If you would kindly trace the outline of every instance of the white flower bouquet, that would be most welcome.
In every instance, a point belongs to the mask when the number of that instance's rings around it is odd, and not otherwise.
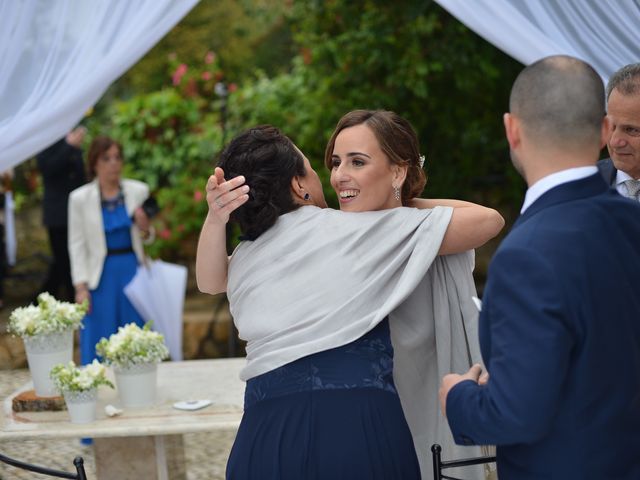
[[[108,339],[102,338],[96,346],[96,353],[102,357],[106,364],[122,369],[136,365],[158,363],[169,356],[169,352],[164,342],[164,335],[151,330],[151,325],[148,321],[143,328],[138,327],[134,322],[119,328],[117,333],[111,335]]]
[[[113,383],[107,379],[105,366],[101,364],[98,360],[94,360],[92,363],[81,367],[76,366],[73,361],[66,364],[58,364],[51,370],[50,375],[55,387],[60,393],[69,392],[84,392],[96,389],[102,385],[108,386],[114,388]]]
[[[33,306],[19,307],[12,311],[9,319],[8,332],[19,337],[30,337],[38,335],[47,335],[76,329],[80,327],[88,309],[88,303],[78,304],[59,301],[47,292],[40,294],[37,299],[39,305]]]

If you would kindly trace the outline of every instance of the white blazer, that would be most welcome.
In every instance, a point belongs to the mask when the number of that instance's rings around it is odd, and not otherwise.
[[[74,285],[86,283],[89,289],[95,289],[99,284],[107,252],[105,230],[104,232],[100,191],[97,179],[70,192],[68,207],[68,245],[70,260],[72,281]],[[122,179],[121,184],[127,213],[131,217],[136,208],[140,206],[149,195],[149,187],[144,183],[136,180]],[[131,227],[132,247],[140,264],[144,258],[144,252],[140,232],[134,222]]]

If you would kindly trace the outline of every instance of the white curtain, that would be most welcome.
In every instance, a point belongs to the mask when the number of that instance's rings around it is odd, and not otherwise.
[[[439,4],[471,29],[501,50],[526,65],[546,56],[557,54],[567,54],[581,59],[591,64],[606,81],[610,75],[625,64],[640,62],[640,0],[436,0]]]
[[[0,171],[6,170],[30,157],[65,135],[97,101],[112,82],[124,73],[148,51],[185,15],[197,4],[199,0],[0,0]]]

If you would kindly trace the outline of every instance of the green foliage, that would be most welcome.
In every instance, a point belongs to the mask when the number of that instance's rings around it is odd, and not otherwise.
[[[286,68],[292,55],[289,26],[282,17],[287,8],[285,0],[201,0],[170,33],[159,42],[149,53],[120,79],[111,90],[111,95],[118,97],[129,96],[131,92],[152,91],[162,88],[166,83],[165,73],[172,54],[187,64],[194,64],[204,57],[208,51],[217,51],[220,55],[220,63],[224,69],[228,80],[233,82],[253,74],[253,70],[257,67],[272,73]]]

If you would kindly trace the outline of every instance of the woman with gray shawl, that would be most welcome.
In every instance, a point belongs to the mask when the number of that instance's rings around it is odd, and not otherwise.
[[[200,289],[211,294],[227,289],[232,312],[241,337],[247,340],[247,366],[241,374],[247,382],[243,420],[228,464],[228,478],[421,478],[412,442],[440,440],[435,420],[437,409],[437,373],[431,367],[460,352],[436,353],[437,317],[463,325],[466,307],[449,297],[471,295],[472,286],[447,280],[458,269],[470,268],[470,261],[460,261],[450,267],[445,264],[431,275],[437,254],[457,253],[480,245],[497,233],[503,224],[500,215],[489,209],[460,202],[457,208],[437,206],[438,201],[418,200],[428,209],[398,208],[358,214],[322,209],[324,201],[319,180],[307,161],[289,140],[271,127],[259,127],[243,134],[229,144],[220,161],[231,180],[225,183],[219,169],[206,186],[210,209],[198,247],[197,276]],[[363,147],[345,152],[344,158],[374,169],[373,174],[354,179],[343,198],[363,199],[386,178],[394,203],[401,206],[397,191],[404,190],[407,166],[368,164],[379,156]],[[239,244],[228,266],[224,251],[224,226],[231,212],[247,240]],[[427,418],[427,429],[419,421],[407,428],[408,412],[420,420]],[[433,382],[435,402],[431,413],[430,397],[429,384]],[[416,290],[421,290],[418,301],[411,300]]]

